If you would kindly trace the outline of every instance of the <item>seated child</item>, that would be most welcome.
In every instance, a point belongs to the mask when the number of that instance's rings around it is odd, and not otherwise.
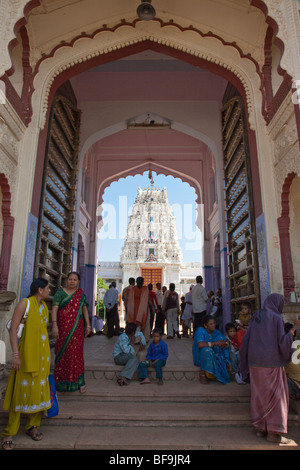
[[[139,378],[143,379],[140,384],[146,384],[150,383],[150,379],[148,377],[148,367],[155,367],[156,373],[156,378],[158,378],[158,385],[163,385],[162,374],[162,368],[166,363],[168,355],[168,347],[166,343],[162,339],[161,330],[156,327],[153,331],[152,336],[153,340],[149,346],[148,351],[146,357],[146,361],[141,362],[139,365]]]
[[[226,341],[228,342],[230,349],[230,359],[234,373],[235,373],[235,379],[238,384],[245,384],[242,379],[240,369],[240,354],[239,349],[237,345],[234,341],[234,337],[235,338],[237,333],[237,329],[234,323],[228,323],[225,325]]]
[[[237,332],[235,337],[233,340],[239,350],[241,346],[242,339],[246,332],[252,315],[252,308],[250,302],[245,301],[241,305],[241,311],[238,317],[238,320],[236,320],[237,325]]]
[[[238,317],[238,320],[241,324],[249,326],[247,325],[249,324],[252,314],[252,310],[251,303],[247,301],[244,301],[241,305],[241,311]]]

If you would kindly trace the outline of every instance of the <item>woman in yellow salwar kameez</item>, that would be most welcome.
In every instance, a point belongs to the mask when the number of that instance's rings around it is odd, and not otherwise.
[[[8,423],[2,434],[2,448],[7,451],[14,448],[15,444],[12,439],[19,430],[21,413],[27,414],[26,433],[34,440],[38,441],[43,437],[39,430],[43,411],[51,407],[49,382],[48,378],[50,370],[50,350],[47,329],[49,315],[47,306],[44,300],[48,297],[50,291],[47,280],[40,278],[33,281],[29,298],[21,300],[15,309],[12,320],[10,332],[10,341],[13,355],[11,372],[8,381],[3,408],[9,411]],[[29,300],[30,305],[22,336],[18,345],[17,329],[24,315]]]

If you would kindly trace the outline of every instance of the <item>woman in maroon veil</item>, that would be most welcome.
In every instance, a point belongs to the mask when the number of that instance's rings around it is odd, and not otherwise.
[[[300,320],[296,320],[290,333],[285,333],[283,317],[281,316],[284,304],[284,297],[279,294],[271,294],[266,298],[262,310],[258,310],[252,317],[247,331],[243,339],[240,352],[242,376],[244,380],[250,379],[251,393],[251,411],[252,423],[256,430],[256,436],[267,436],[268,441],[287,444],[291,441],[281,435],[287,433],[287,426],[289,403],[288,387],[284,367],[290,362],[292,351],[293,333],[300,325]]]

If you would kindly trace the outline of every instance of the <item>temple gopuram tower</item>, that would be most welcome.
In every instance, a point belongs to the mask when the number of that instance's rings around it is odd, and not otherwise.
[[[123,282],[125,286],[128,282],[129,277],[134,277],[143,276],[145,285],[152,283],[154,288],[157,282],[168,286],[170,282],[175,283],[177,289],[179,289],[182,260],[182,253],[178,240],[175,222],[171,207],[168,201],[166,188],[162,189],[158,188],[153,189],[153,184],[151,184],[151,188],[145,189],[138,188],[137,196],[130,215],[127,229],[127,233],[121,255],[121,265],[123,272]]]

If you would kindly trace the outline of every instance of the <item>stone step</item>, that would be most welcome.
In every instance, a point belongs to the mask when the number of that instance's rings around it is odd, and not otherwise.
[[[131,427],[140,426],[193,426],[198,427],[216,425],[221,426],[242,425],[251,425],[249,400],[242,402],[238,401],[239,394],[236,395],[236,400],[232,397],[230,402],[223,399],[221,392],[217,393],[217,385],[214,394],[204,390],[200,393],[201,388],[199,386],[199,401],[191,400],[189,395],[184,396],[177,391],[173,396],[173,400],[166,400],[168,393],[167,389],[161,392],[154,390],[164,388],[152,383],[148,385],[139,385],[141,391],[137,390],[137,386],[132,387],[132,392],[137,391],[136,397],[140,399],[129,401],[124,400],[130,387],[122,387],[123,396],[118,393],[110,393],[110,400],[107,395],[105,400],[94,400],[93,393],[81,395],[73,394],[59,395],[59,415],[52,419],[45,419],[44,425],[67,425],[75,426],[84,424],[91,426],[106,426],[110,425]],[[298,424],[298,415],[291,411],[289,415],[289,421],[291,425]],[[1,425],[6,422],[8,413],[2,410],[1,405],[0,418]],[[99,390],[96,396],[101,397]]]
[[[232,383],[225,385],[212,381],[206,386],[198,382],[170,381],[161,386],[154,382],[148,385],[141,385],[136,381],[132,381],[129,386],[119,387],[114,380],[88,379],[87,384],[87,391],[84,395],[78,392],[58,395],[60,411],[58,416],[50,419],[43,417],[41,428],[44,436],[42,441],[35,442],[25,435],[23,429],[25,418],[23,414],[19,433],[14,439],[18,449],[63,450],[103,450],[112,451],[108,455],[116,456],[115,452],[146,449],[153,451],[176,450],[177,452],[185,450],[268,450],[279,449],[278,445],[256,437],[251,426],[250,411],[250,386]],[[299,435],[298,416],[294,413],[289,414],[289,437],[294,438],[291,446],[281,448],[299,449]],[[8,414],[3,408],[0,402],[0,421],[2,429],[7,422]]]
[[[212,380],[208,385],[202,385],[199,381],[165,381],[162,386],[157,386],[157,380],[154,378],[150,384],[141,385],[138,380],[132,380],[128,386],[119,387],[115,378],[110,380],[104,379],[86,379],[87,390],[85,394],[75,393],[58,393],[59,400],[80,402],[85,401],[98,401],[155,402],[213,402],[238,402],[249,402],[250,398],[250,385],[239,385],[234,382],[224,385]]]
[[[188,382],[195,381],[199,382],[199,367],[194,366],[189,364],[179,365],[166,365],[163,369],[163,373],[164,381],[171,381],[173,380],[177,382],[182,381],[186,381]],[[101,379],[114,380],[118,377],[124,366],[118,366],[111,362],[105,362],[91,366],[87,365],[85,367],[85,379]],[[148,372],[150,378],[155,379],[155,369],[149,369]],[[133,377],[136,380],[138,377],[138,372],[137,370]]]
[[[44,419],[43,426],[56,426],[65,425],[76,426],[80,425],[97,426],[124,426],[133,427],[137,426],[141,427],[148,426],[194,426],[196,427],[213,425],[224,426],[242,424],[250,425],[249,405],[244,403],[227,404],[221,403],[201,403],[137,402],[127,402],[124,406],[124,401],[102,402],[83,401],[79,402],[59,400],[59,415],[53,419]],[[2,425],[6,422],[8,415],[6,411],[0,411],[0,421]]]
[[[183,426],[207,426],[211,425],[226,426],[241,424],[248,425],[251,423],[248,404],[238,403],[234,404],[214,403],[144,403],[126,403],[126,407],[123,402],[82,402],[75,407],[73,402],[68,402],[64,401],[60,403],[59,416],[47,421],[47,424],[56,426],[64,424],[77,425],[83,423],[87,425],[109,426],[109,425],[133,427],[137,426],[141,427],[158,426],[173,427],[178,425]]]
[[[128,430],[127,426],[115,426],[109,425],[104,427],[98,426],[44,426],[44,421],[42,425],[43,439],[38,442],[32,441],[21,429],[14,439],[17,450],[101,450],[101,464],[112,463],[114,459],[120,459],[124,456],[144,456],[144,463],[158,464],[159,460],[157,456],[161,454],[171,454],[171,451],[175,451],[177,455],[184,453],[190,457],[192,463],[199,462],[199,454],[193,451],[206,450],[300,450],[299,432],[292,429],[287,436],[293,440],[288,447],[268,442],[265,438],[257,438],[252,428],[248,426],[222,427],[217,426],[205,427],[184,426],[168,427],[161,426],[153,427],[138,426],[132,427]]]

